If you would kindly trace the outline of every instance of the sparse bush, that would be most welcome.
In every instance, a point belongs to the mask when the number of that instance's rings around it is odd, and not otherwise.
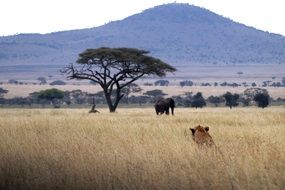
[[[262,86],[262,87],[266,87],[269,86],[272,81],[263,81]]]
[[[201,86],[211,86],[211,84],[209,83],[202,83]]]
[[[193,86],[194,83],[190,80],[183,80],[185,81],[181,81],[180,84],[181,87],[188,86]]]
[[[57,80],[52,82],[51,81],[50,85],[65,85],[67,84],[63,81],[61,80]]]
[[[37,79],[40,83],[40,85],[43,85],[47,83],[46,78],[44,77],[38,77]]]
[[[282,86],[281,82],[272,82],[274,83],[270,84],[270,86],[275,87],[281,87]]]
[[[155,81],[154,85],[155,83],[155,86],[168,86],[169,85],[169,81],[167,80],[159,80]]]
[[[19,82],[18,81],[14,79],[11,79],[7,82],[10,84],[18,84]]]
[[[236,73],[240,76],[239,77],[244,73],[240,71]]]
[[[144,95],[154,98],[153,97],[161,96],[161,97],[166,95],[168,95],[162,92],[164,91],[156,89],[155,90],[151,90],[144,93]]]
[[[153,86],[153,83],[145,82],[147,83],[142,84],[145,86]]]

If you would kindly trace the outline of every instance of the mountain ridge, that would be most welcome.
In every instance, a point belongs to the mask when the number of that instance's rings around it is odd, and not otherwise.
[[[151,55],[155,56],[174,65],[181,64],[206,63],[285,63],[285,37],[281,35],[266,32],[238,23],[202,8],[187,4],[176,3],[172,3],[154,7],[121,20],[117,21],[113,21],[101,26],[92,28],[58,32],[47,34],[21,34],[16,36],[0,37],[0,65],[23,64],[55,64],[64,65],[70,62],[75,62],[79,53],[88,48],[95,48],[104,46],[115,47],[129,47],[138,48],[150,51]]]

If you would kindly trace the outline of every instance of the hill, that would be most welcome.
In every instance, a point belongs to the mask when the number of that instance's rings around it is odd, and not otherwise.
[[[99,27],[78,30],[59,32],[44,35],[36,34],[22,34],[14,36],[0,37],[0,65],[64,65],[76,60],[78,54],[88,48],[94,48],[103,46],[116,47],[130,47],[141,48],[150,51],[153,56],[156,56],[173,65],[178,65],[196,63],[285,63],[285,37],[283,36],[262,31],[235,22],[227,18],[225,18],[205,9],[186,4],[181,4],[173,3],[155,7],[142,12],[119,21],[114,21]]]

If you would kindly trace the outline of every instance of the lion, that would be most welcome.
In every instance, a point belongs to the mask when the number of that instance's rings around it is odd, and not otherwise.
[[[199,125],[194,128],[190,128],[190,129],[192,133],[192,137],[194,141],[195,142],[199,145],[214,146],[215,144],[212,138],[208,132],[209,131],[209,127],[204,127],[200,125]]]

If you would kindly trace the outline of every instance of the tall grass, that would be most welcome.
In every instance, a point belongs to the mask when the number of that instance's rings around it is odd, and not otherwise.
[[[230,110],[226,108],[188,109],[177,109],[175,116],[156,116],[153,109],[119,109],[117,113],[109,114],[107,109],[101,110],[101,114],[89,114],[83,109],[79,110],[63,109],[56,110],[48,109],[42,110],[38,109],[0,109],[0,189],[281,189],[285,187],[285,111],[284,107],[266,109],[248,108],[241,108]],[[192,141],[189,127],[193,127],[199,124],[209,126],[211,134],[219,150],[215,149],[200,148]]]

